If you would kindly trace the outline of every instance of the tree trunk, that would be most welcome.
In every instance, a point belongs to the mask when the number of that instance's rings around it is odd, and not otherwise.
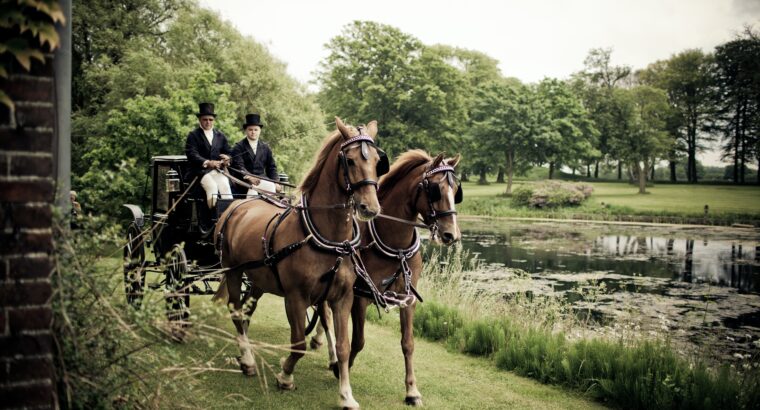
[[[599,174],[599,161],[598,159],[595,163],[594,178],[597,179]]]
[[[504,167],[499,167],[496,183],[504,183]]]
[[[695,183],[699,182],[698,181],[696,159],[696,148],[697,120],[697,114],[692,114],[691,118],[689,134],[689,161],[691,178],[690,182]]]
[[[486,177],[486,172],[485,168],[482,168],[480,171],[480,175],[479,179],[478,184],[484,185],[488,183]]]
[[[469,174],[467,169],[465,168],[463,168],[461,174],[461,181],[464,182],[469,182]]]
[[[576,174],[576,168],[574,167],[572,167],[572,175],[575,176]]]
[[[673,160],[669,160],[670,177],[670,181],[673,182],[677,182],[677,162]]]
[[[617,168],[618,173],[617,178],[618,180],[622,180],[622,161],[618,161],[618,170]]]
[[[643,162],[643,168],[637,160],[636,165],[638,176],[639,194],[646,194],[646,179],[648,167],[648,162],[646,161]]]
[[[514,167],[514,152],[507,152],[506,155],[507,167],[506,165],[507,177],[507,185],[505,193],[508,195],[511,195],[512,185],[513,181]]]
[[[656,172],[655,166],[656,165],[652,164],[651,169],[650,181],[655,181],[656,177],[655,170]]]
[[[549,178],[550,180],[553,179],[554,166],[554,162],[550,162],[549,165],[550,165],[549,170]]]
[[[587,164],[586,176],[587,178],[591,178],[591,164],[589,164],[591,163]]]
[[[758,154],[758,165],[757,176],[757,180],[756,182],[759,186],[760,184],[760,154]]]

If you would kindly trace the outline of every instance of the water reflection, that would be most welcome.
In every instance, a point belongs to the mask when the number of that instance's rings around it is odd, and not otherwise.
[[[606,271],[629,276],[637,275],[661,278],[692,283],[705,283],[736,288],[743,292],[760,293],[760,243],[753,241],[711,240],[705,239],[662,237],[639,235],[603,235],[587,238],[578,232],[563,232],[561,238],[549,235],[545,231],[526,228],[497,233],[479,230],[463,230],[463,246],[486,263],[495,263],[524,270],[531,273],[552,272],[575,272]]]

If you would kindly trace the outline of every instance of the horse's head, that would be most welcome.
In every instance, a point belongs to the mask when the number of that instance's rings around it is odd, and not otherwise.
[[[355,211],[360,220],[367,221],[373,219],[380,211],[380,206],[377,196],[377,179],[388,171],[388,161],[385,153],[374,144],[374,139],[377,134],[377,121],[371,121],[368,125],[355,128],[347,126],[336,116],[336,126],[342,137],[342,141],[339,146],[339,169],[337,173],[338,183],[353,199]]]
[[[415,205],[427,225],[432,227],[433,237],[438,236],[444,244],[450,245],[461,239],[461,235],[456,218],[456,211],[455,204],[460,203],[464,197],[461,184],[456,178],[454,169],[461,159],[459,154],[452,158],[445,158],[442,152],[431,162],[422,175],[422,180],[418,186],[418,193]]]

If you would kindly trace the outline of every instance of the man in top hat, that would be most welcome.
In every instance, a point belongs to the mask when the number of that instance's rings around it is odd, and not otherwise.
[[[275,181],[279,180],[276,164],[269,146],[260,139],[260,134],[264,126],[261,122],[259,113],[246,114],[246,119],[242,127],[247,137],[239,142],[232,148],[233,168],[246,171],[253,175],[241,174],[237,174],[238,177],[245,180],[255,187],[263,190],[272,192],[278,189],[279,185],[257,178],[251,175],[263,176]],[[236,193],[254,195],[258,192],[254,188],[246,192],[245,188],[240,188],[236,187]]]
[[[186,172],[185,179],[190,181],[197,176],[201,177],[200,183],[206,194],[207,203],[209,208],[214,208],[216,201],[216,194],[219,193],[223,199],[232,199],[230,186],[228,178],[218,171],[230,164],[231,149],[226,136],[220,131],[214,129],[215,114],[213,104],[203,102],[199,104],[199,111],[196,115],[199,120],[199,126],[188,134],[185,147],[185,152],[190,164],[189,168]]]

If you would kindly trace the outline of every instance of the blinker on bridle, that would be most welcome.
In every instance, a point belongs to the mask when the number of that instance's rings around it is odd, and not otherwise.
[[[435,210],[434,203],[441,201],[441,194],[439,184],[430,182],[428,178],[438,173],[445,173],[449,185],[453,190],[456,185],[457,189],[454,200],[455,204],[461,203],[463,199],[463,193],[461,185],[455,179],[454,173],[455,171],[453,167],[449,165],[441,165],[424,173],[422,181],[418,186],[418,191],[417,195],[419,195],[419,191],[425,191],[428,200],[429,210],[428,217],[432,219],[434,224],[437,223],[438,218],[457,214],[456,209],[450,209],[442,211]]]
[[[353,183],[350,179],[348,169],[348,160],[345,154],[345,149],[352,144],[359,142],[362,157],[365,161],[369,159],[369,145],[372,145],[376,150],[380,158],[376,168],[376,174],[378,178],[388,172],[389,168],[389,164],[386,153],[377,147],[372,137],[364,133],[364,127],[358,126],[359,134],[342,143],[340,147],[339,157],[343,169],[344,179],[343,189],[349,193],[356,190],[365,185],[373,185],[377,190],[377,180],[366,179]]]

